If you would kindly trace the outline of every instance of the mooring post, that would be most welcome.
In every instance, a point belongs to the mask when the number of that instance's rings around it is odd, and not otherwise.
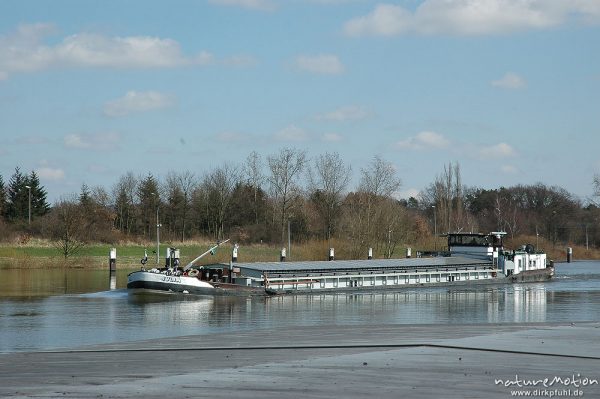
[[[111,290],[115,290],[116,288],[116,261],[117,257],[116,252],[116,248],[111,248],[110,252],[109,253],[109,289]]]
[[[238,259],[238,251],[239,245],[237,243],[233,246],[232,255],[232,263],[236,263]]]
[[[372,260],[373,256],[373,252],[372,248],[368,248],[368,260]]]
[[[329,248],[329,257],[328,259],[329,261],[333,261],[335,259],[334,252],[334,248]]]
[[[166,250],[165,261],[165,266],[170,269],[171,268],[173,267],[175,254],[174,255],[175,248],[168,247]]]
[[[109,253],[109,269],[111,272],[115,272],[116,270],[116,258],[117,260],[116,252],[116,248],[111,248],[110,252]]]
[[[285,247],[281,249],[280,258],[280,262],[285,262],[286,258],[286,249]]]
[[[572,259],[573,252],[571,247],[568,247],[567,250],[567,263],[571,263]]]

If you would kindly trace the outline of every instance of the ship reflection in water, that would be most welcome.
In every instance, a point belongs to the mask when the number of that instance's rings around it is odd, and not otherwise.
[[[488,322],[502,322],[512,317],[514,322],[546,322],[547,294],[543,285],[536,285],[529,286],[514,286],[512,292],[503,291],[494,293],[488,303]]]
[[[528,285],[471,290],[443,289],[416,289],[409,291],[338,295],[286,296],[270,298],[264,311],[273,318],[281,319],[301,317],[311,324],[326,322],[349,324],[357,323],[362,324],[366,322],[375,323],[404,324],[530,322],[546,322],[546,291],[543,284]]]
[[[415,289],[410,291],[351,294],[288,295],[264,298],[206,297],[162,294],[129,295],[129,303],[138,307],[137,316],[141,325],[158,325],[162,323],[201,326],[205,328],[229,328],[234,327],[273,328],[277,326],[331,324],[361,324],[370,323],[401,324],[539,322],[547,321],[547,295],[543,284],[515,286],[508,288],[488,288],[484,290],[461,290],[443,289],[423,290]]]

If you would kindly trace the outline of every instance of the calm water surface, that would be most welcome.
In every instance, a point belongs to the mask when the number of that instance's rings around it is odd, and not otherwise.
[[[0,352],[24,351],[74,347],[83,345],[238,330],[262,330],[283,326],[378,324],[424,324],[600,321],[600,262],[576,262],[571,264],[557,264],[555,280],[546,283],[522,284],[475,288],[429,288],[411,289],[390,293],[285,296],[266,298],[221,298],[173,295],[130,295],[123,287],[126,283],[126,272],[122,270],[118,276],[116,290],[110,290],[107,271],[79,270],[65,272],[61,270],[37,271],[3,270],[0,282]]]

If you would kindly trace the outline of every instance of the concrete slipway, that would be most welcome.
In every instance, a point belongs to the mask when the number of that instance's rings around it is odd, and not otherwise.
[[[538,397],[574,397],[574,390],[583,392],[585,398],[600,397],[600,385],[592,383],[600,378],[600,323],[554,324],[531,324],[330,326],[283,328],[181,337],[80,348],[73,350],[27,353],[0,354],[0,397],[21,398],[341,398],[509,398],[513,390],[538,391]],[[537,387],[517,388],[516,382],[538,382]],[[564,380],[544,388],[542,380],[548,378],[547,386],[556,376]],[[574,376],[575,382],[563,381]],[[514,386],[505,387],[505,381]]]

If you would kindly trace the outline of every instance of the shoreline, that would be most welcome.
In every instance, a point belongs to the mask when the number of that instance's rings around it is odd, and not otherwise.
[[[0,269],[15,268],[37,268],[41,269],[58,268],[78,268],[101,269],[108,266],[108,259],[111,248],[117,248],[117,265],[132,270],[138,269],[145,250],[150,264],[154,264],[156,260],[156,242],[140,242],[126,241],[113,244],[89,243],[66,260],[54,243],[47,241],[34,241],[24,244],[0,242]],[[538,249],[545,252],[549,262],[562,263],[567,261],[566,247],[573,248],[573,261],[600,261],[600,249],[588,248],[563,242],[554,246],[545,241]],[[255,243],[240,246],[238,262],[266,262],[279,260],[281,247],[275,244]],[[305,242],[292,243],[294,257],[287,261],[305,261],[328,260],[330,243],[317,240],[310,240]],[[181,263],[185,264],[194,259],[196,255],[203,252],[212,245],[214,241],[202,239],[198,240],[191,239],[185,242],[164,242],[160,244],[159,264],[163,265],[167,247],[172,246],[181,250]],[[421,242],[400,244],[394,252],[392,258],[404,258],[410,246],[414,255],[419,250],[432,251],[431,242]],[[232,243],[226,243],[214,255],[204,260],[212,263],[229,263],[233,247]],[[336,260],[351,260],[350,251],[346,242],[337,241],[332,245],[336,247]],[[507,250],[520,247],[522,243],[531,242],[531,237],[523,236],[505,241]],[[376,253],[374,258],[383,258],[382,253]]]
[[[108,269],[108,260],[107,256],[86,256],[88,255],[70,258],[65,261],[61,256],[39,256],[17,257],[18,258],[0,256],[0,270],[14,270],[33,269],[37,270],[52,269],[72,269],[99,270]],[[139,258],[130,256],[123,256],[118,258],[117,266],[117,270],[122,270],[135,271],[140,269]],[[589,259],[574,259],[570,262],[566,260],[552,260],[553,265],[583,262],[599,262],[600,259],[591,258]],[[229,260],[213,260],[214,263],[229,263]],[[399,257],[395,259],[403,259],[403,257]],[[293,260],[288,261],[293,263]]]

